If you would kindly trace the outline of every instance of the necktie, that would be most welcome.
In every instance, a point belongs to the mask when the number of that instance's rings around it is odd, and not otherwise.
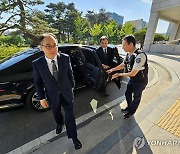
[[[105,47],[104,52],[105,57],[106,59],[107,50]]]
[[[57,82],[58,80],[58,72],[57,67],[54,60],[50,61],[52,62],[52,67],[53,75]]]
[[[104,52],[106,55],[107,53],[107,49],[105,47]]]

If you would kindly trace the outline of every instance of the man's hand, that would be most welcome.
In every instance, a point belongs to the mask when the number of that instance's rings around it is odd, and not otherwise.
[[[112,69],[110,69],[106,71],[109,75],[111,73],[115,70]]]
[[[112,76],[111,80],[112,80],[120,76],[121,73],[117,73],[113,75]]]
[[[48,100],[47,102],[44,98],[43,100],[40,100],[40,102],[43,108],[48,108],[49,107]]]
[[[108,65],[102,64],[103,68],[106,69],[110,68]]]

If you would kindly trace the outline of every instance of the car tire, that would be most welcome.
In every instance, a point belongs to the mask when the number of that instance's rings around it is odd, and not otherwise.
[[[51,107],[47,108],[43,108],[40,103],[38,99],[37,92],[36,94],[35,88],[32,88],[28,93],[26,99],[26,104],[25,104],[28,109],[39,112],[43,112],[49,110],[50,108]]]

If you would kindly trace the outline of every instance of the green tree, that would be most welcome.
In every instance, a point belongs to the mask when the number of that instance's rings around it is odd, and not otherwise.
[[[98,41],[100,37],[101,32],[102,34],[103,28],[102,24],[94,24],[94,25],[90,30],[90,34],[93,38],[94,43],[98,43],[100,41]]]
[[[18,36],[13,36],[10,35],[6,36],[0,36],[0,45],[3,46],[12,46],[10,45],[19,46],[23,46],[24,42],[22,37]]]
[[[97,22],[98,24],[103,23],[108,23],[109,21],[109,17],[106,13],[106,10],[104,8],[100,8],[102,9],[99,9],[99,13],[97,15]]]
[[[47,7],[47,9],[45,9],[46,15],[46,21],[54,28],[58,29],[58,35],[57,33],[58,40],[65,42],[67,37],[67,42],[69,42],[70,38],[75,30],[75,24],[74,22],[80,14],[76,8],[75,7],[74,3],[70,3],[66,5],[64,2],[58,2],[57,4],[53,3],[51,3],[45,7]]]
[[[165,40],[165,41],[169,41],[169,36],[167,35],[164,36]]]
[[[62,41],[60,40],[65,41],[65,36],[64,38],[65,32],[65,18],[66,4],[63,2],[58,2],[57,4],[53,3],[49,3],[46,7],[45,12],[46,13],[45,16],[45,20],[54,28],[58,30],[57,35],[58,40],[60,41]]]
[[[129,34],[133,34],[134,30],[134,25],[133,27],[132,23],[128,22],[126,22],[122,27],[120,31],[120,35],[121,39],[127,35]]]
[[[39,0],[25,0],[27,1],[21,0],[10,0],[12,1],[6,0],[1,0],[0,5],[0,15],[2,21],[4,21],[0,23],[0,32],[1,34],[7,30],[11,29],[15,29],[20,30],[24,33],[24,35],[32,39],[36,44],[37,42],[37,35],[38,35],[43,32],[50,32],[54,31],[47,23],[39,18],[37,17],[40,15],[40,11],[38,11],[31,8],[36,5],[40,5],[44,3],[43,1]]]
[[[67,39],[68,43],[70,39],[70,36],[74,37],[74,35],[73,34],[75,31],[75,21],[78,17],[79,15],[80,17],[80,14],[77,10],[73,9],[72,9],[68,11],[66,17],[66,23],[65,21],[66,25],[66,27]],[[75,38],[72,39],[74,40]]]
[[[113,43],[116,41],[113,39],[117,38],[116,35],[118,30],[118,26],[116,22],[117,21],[111,20],[109,23],[104,25],[103,34],[104,35],[106,35],[108,37],[109,43]]]
[[[83,18],[79,16],[78,17],[75,21],[75,41],[74,39],[75,43],[78,42],[76,43],[81,43],[81,41],[85,41],[86,39],[86,35],[87,37],[86,33],[87,34],[89,30],[90,24],[88,20]]]
[[[147,29],[148,28],[143,28],[139,30],[134,33],[134,35],[137,41],[144,42],[145,37]]]
[[[87,11],[87,14],[86,12],[85,16],[89,21],[91,26],[93,26],[96,22],[97,24],[97,14],[93,11]]]
[[[135,32],[134,31],[134,35],[136,39],[136,42],[137,40],[140,44],[140,49],[143,49],[144,41],[147,29],[146,26],[145,28],[141,28],[141,29]]]
[[[164,35],[159,33],[155,33],[154,40],[155,41],[161,41],[165,40],[165,36]]]

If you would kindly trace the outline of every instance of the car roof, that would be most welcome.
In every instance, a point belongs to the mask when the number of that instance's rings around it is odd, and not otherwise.
[[[84,45],[82,44],[72,44],[68,43],[64,43],[62,44],[58,44],[59,47],[72,47],[70,46],[76,47],[80,47]]]
[[[78,44],[58,44],[59,51],[60,50],[64,48],[71,48],[69,49],[74,48],[81,48],[88,49],[90,51],[94,51],[95,53],[96,49],[96,48],[88,45]]]

